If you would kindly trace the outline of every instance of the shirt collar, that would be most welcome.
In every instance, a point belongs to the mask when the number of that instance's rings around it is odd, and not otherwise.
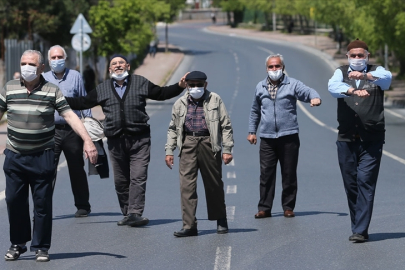
[[[112,79],[114,84],[114,87],[121,87],[121,85],[119,85],[115,79]],[[122,86],[126,86],[128,81],[128,77],[127,76],[124,80],[124,82]]]
[[[348,73],[349,73],[353,71],[356,71],[354,70],[350,67],[350,64],[348,68]],[[365,69],[363,71],[359,71],[362,72],[366,73],[367,72],[368,64],[367,64]]]
[[[58,80],[65,80],[68,72],[68,70],[66,67],[64,70],[64,73],[61,79],[59,79],[53,70],[51,70],[51,72],[55,79]]]

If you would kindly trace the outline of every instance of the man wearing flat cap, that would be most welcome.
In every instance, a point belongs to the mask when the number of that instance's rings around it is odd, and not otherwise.
[[[348,240],[355,242],[366,242],[369,237],[368,230],[371,219],[376,185],[385,137],[384,102],[384,95],[383,91],[389,89],[392,77],[391,73],[380,66],[368,64],[369,55],[367,43],[357,39],[348,45],[347,50],[348,65],[338,67],[328,83],[328,89],[332,96],[337,98],[338,128],[337,148],[339,164],[347,197],[350,213],[352,234]]]
[[[194,71],[187,74],[185,79],[187,84],[187,92],[174,103],[172,110],[172,117],[168,130],[165,163],[171,170],[174,163],[173,152],[177,146],[179,150],[179,162],[180,184],[182,215],[183,225],[181,230],[173,233],[177,237],[198,236],[196,213],[197,203],[197,194],[196,190],[198,170],[200,170],[205,189],[208,215],[208,220],[217,220],[217,234],[223,234],[228,232],[222,176],[222,159],[226,165],[232,161],[233,133],[230,119],[223,102],[218,94],[207,90],[207,77],[205,73],[198,71]]]
[[[100,84],[85,97],[71,98],[66,98],[72,108],[80,110],[100,105],[105,115],[104,126],[104,133],[107,138],[109,153],[113,169],[115,188],[122,213],[125,217],[116,224],[120,226],[127,225],[134,227],[147,225],[149,220],[142,216],[145,204],[145,194],[148,166],[150,159],[150,127],[148,123],[149,117],[145,111],[146,99],[159,100],[165,100],[179,95],[186,87],[184,75],[178,83],[164,87],[157,86],[140,75],[129,75],[130,65],[124,55],[116,54],[111,57],[109,64],[109,70],[111,78]]]

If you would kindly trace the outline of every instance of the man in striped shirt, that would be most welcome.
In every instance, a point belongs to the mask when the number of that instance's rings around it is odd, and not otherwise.
[[[49,260],[48,250],[51,244],[52,220],[52,182],[55,174],[54,143],[54,113],[56,109],[66,121],[83,140],[85,154],[93,164],[97,159],[97,151],[86,130],[77,115],[71,110],[62,93],[58,87],[46,81],[41,74],[44,69],[43,56],[39,51],[27,50],[22,55],[20,64],[21,68],[21,80],[11,80],[3,88],[0,93],[0,119],[7,111],[8,135],[5,153],[4,171],[6,178],[6,199],[10,228],[10,238],[11,246],[5,255],[5,260],[10,261],[18,259],[21,254],[27,251],[26,242],[31,241],[30,251],[36,251],[36,260],[41,262]],[[28,199],[29,193],[29,187],[31,187],[34,207],[34,227],[31,239],[31,228]]]

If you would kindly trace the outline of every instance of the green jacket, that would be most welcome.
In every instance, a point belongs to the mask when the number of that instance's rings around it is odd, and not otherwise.
[[[205,120],[210,134],[212,149],[213,153],[220,152],[223,146],[223,153],[231,154],[234,143],[233,138],[233,131],[230,119],[223,102],[218,94],[206,90],[202,98],[204,99],[203,106],[205,116]],[[166,146],[165,144],[166,155],[173,155],[174,148],[178,147],[180,156],[184,134],[184,124],[187,111],[187,99],[189,95],[188,91],[174,103],[172,110],[172,118],[169,126]]]

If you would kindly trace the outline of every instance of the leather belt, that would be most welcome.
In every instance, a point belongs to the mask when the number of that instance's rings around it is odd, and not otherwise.
[[[58,129],[71,129],[71,126],[68,124],[55,124],[55,128]]]
[[[200,136],[208,136],[210,135],[209,132],[185,132],[186,135],[191,136],[199,137]]]

